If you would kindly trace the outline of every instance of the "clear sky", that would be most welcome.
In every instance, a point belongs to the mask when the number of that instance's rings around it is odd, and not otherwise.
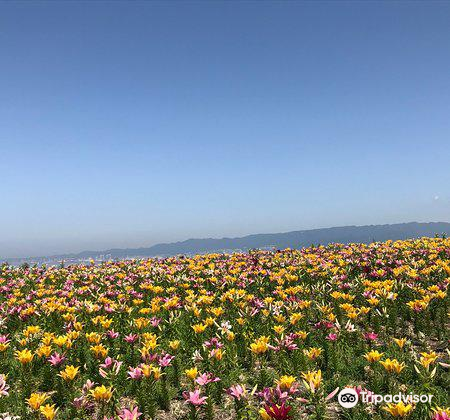
[[[0,257],[48,254],[115,247],[141,246],[193,237],[219,237],[353,224],[372,224],[411,221],[450,221],[450,2],[174,2],[48,2],[0,2]]]

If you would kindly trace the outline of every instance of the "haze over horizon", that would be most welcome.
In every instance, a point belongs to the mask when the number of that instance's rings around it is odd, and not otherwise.
[[[184,238],[159,243],[146,243],[139,245],[119,247],[111,246],[100,249],[81,249],[65,252],[57,252],[52,254],[15,256],[4,257],[0,254],[0,262],[12,259],[51,257],[64,255],[85,253],[98,254],[104,252],[123,250],[132,251],[136,249],[150,249],[154,246],[160,248],[171,248],[175,245],[193,241],[204,243],[204,245],[209,246],[210,241],[230,240],[230,245],[218,248],[213,246],[212,252],[222,249],[240,249],[238,244],[231,244],[237,240],[258,236],[278,236],[277,242],[285,240],[286,234],[290,238],[288,243],[281,247],[291,247],[295,248],[307,246],[314,244],[325,244],[329,242],[349,242],[343,238],[358,234],[357,238],[353,237],[353,241],[381,241],[389,239],[416,238],[424,236],[450,235],[450,222],[445,221],[419,222],[407,222],[388,224],[381,224],[333,226],[304,229],[298,229],[282,232],[254,232],[238,236],[224,235],[214,237],[192,238]],[[307,240],[303,245],[289,235],[296,232],[310,232],[335,230],[339,229],[342,233],[333,232],[331,237],[323,233],[310,236],[311,241]],[[270,243],[253,244],[240,241],[246,249],[250,249],[271,246],[280,247],[276,244]],[[204,251],[195,251],[195,244],[186,251],[175,248],[171,255]],[[376,228],[378,238],[374,238],[371,227]],[[446,226],[441,227],[433,227],[437,224]],[[380,239],[379,234],[388,236]],[[325,239],[325,243],[321,241],[319,237]],[[421,225],[416,227],[411,225]]]
[[[416,221],[449,221],[450,209],[450,77],[450,2],[265,2],[261,3],[193,2],[0,2],[0,49],[2,60],[0,84],[0,166],[3,191],[0,207],[0,258],[39,256],[83,251],[146,246],[192,238],[245,236],[252,233],[283,232],[332,226],[380,224]]]

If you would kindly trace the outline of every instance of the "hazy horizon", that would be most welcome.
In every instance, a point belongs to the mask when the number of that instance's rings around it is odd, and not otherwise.
[[[67,254],[77,254],[84,251],[104,251],[113,249],[142,248],[148,248],[160,244],[180,242],[193,239],[211,239],[238,238],[251,235],[287,233],[297,231],[304,231],[308,230],[355,226],[386,225],[417,223],[450,223],[450,220],[434,220],[432,221],[408,221],[388,223],[379,223],[381,224],[370,223],[361,225],[359,224],[351,224],[331,226],[320,226],[309,228],[297,228],[281,231],[270,231],[252,232],[236,235],[220,234],[212,236],[176,238],[168,241],[145,242],[138,244],[134,242],[120,246],[109,245],[105,243],[102,247],[95,248],[71,249],[64,251],[57,251],[40,255],[10,255],[8,256],[0,255],[0,261],[8,259],[23,258],[33,258],[48,257]],[[436,232],[438,235],[440,232]]]
[[[0,165],[3,193],[0,208],[0,258],[62,254],[83,251],[146,246],[192,238],[236,236],[337,226],[449,220],[450,210],[450,42],[450,2],[17,2],[0,2],[0,51],[3,57],[0,82]]]

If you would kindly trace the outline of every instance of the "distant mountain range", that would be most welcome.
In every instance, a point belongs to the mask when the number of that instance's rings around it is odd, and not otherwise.
[[[101,251],[85,251],[75,254],[58,255],[46,257],[3,259],[12,264],[27,263],[50,263],[59,261],[74,262],[92,259],[98,260],[107,259],[118,259],[148,257],[166,257],[180,254],[189,255],[199,253],[244,251],[257,248],[275,248],[279,249],[288,248],[300,248],[312,245],[325,244],[336,242],[343,243],[368,243],[376,241],[396,240],[421,237],[425,236],[432,237],[436,235],[450,235],[450,223],[442,222],[421,223],[413,222],[409,223],[378,225],[336,227],[268,234],[255,234],[237,238],[205,239],[189,239],[181,242],[157,244],[147,248],[112,249]]]

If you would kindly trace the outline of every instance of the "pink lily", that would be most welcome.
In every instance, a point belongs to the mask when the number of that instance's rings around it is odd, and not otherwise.
[[[246,392],[246,390],[242,385],[238,384],[236,385],[234,385],[229,388],[228,388],[226,392],[235,399],[239,401],[241,400],[241,398],[245,396]]]
[[[186,402],[191,404],[196,407],[198,407],[205,404],[207,397],[204,397],[200,396],[200,391],[201,390],[197,389],[195,391],[191,392],[191,391],[182,393],[184,398],[185,398]]]
[[[199,375],[195,381],[198,384],[202,386],[204,386],[210,383],[220,381],[220,378],[216,377],[214,378],[211,373],[204,373],[200,375]]]
[[[66,358],[64,355],[60,355],[60,354],[56,352],[50,356],[48,360],[52,366],[58,366],[64,362]]]
[[[143,374],[143,373],[142,369],[138,367],[134,368],[133,367],[129,367],[128,376],[132,379],[138,379],[142,378]]]
[[[120,420],[137,420],[142,414],[142,413],[138,411],[138,407],[135,407],[131,410],[124,408],[123,410],[119,415]]]

